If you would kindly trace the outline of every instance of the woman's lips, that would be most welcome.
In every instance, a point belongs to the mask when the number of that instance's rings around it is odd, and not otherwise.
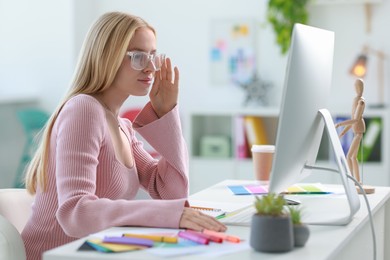
[[[152,83],[153,79],[152,78],[148,78],[146,79],[140,79],[139,81],[145,84],[151,85],[150,84]]]

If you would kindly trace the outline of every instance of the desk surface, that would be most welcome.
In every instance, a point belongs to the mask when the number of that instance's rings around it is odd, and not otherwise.
[[[337,259],[339,255],[352,240],[356,239],[359,233],[363,229],[367,229],[369,219],[363,197],[361,197],[361,208],[355,216],[351,223],[345,226],[310,226],[311,235],[305,247],[301,248],[296,248],[287,253],[279,254],[268,254],[256,252],[248,246],[250,231],[250,227],[229,226],[227,233],[236,235],[245,240],[242,250],[221,256],[227,260],[232,259],[258,259],[265,255],[267,259]],[[86,240],[83,238],[49,251],[44,254],[44,260],[86,259],[161,259],[162,257],[150,254],[146,250],[134,252],[113,254],[107,254],[95,252],[80,252],[76,249]],[[253,196],[234,196],[226,187],[227,185],[244,184],[254,183],[251,181],[246,181],[228,180],[217,184],[207,189],[191,195],[191,199],[225,202],[241,202],[246,204],[254,199]],[[390,196],[390,187],[376,187],[375,194],[368,195],[371,208],[374,215],[384,207]],[[372,256],[372,237],[365,235],[365,251],[368,251],[368,255]],[[175,259],[201,259],[201,255],[194,254],[181,257],[175,257]],[[132,228],[111,228],[107,232],[124,229],[124,231]],[[318,205],[319,208],[324,205]],[[307,195],[303,195],[307,199]],[[304,201],[301,196],[301,201]]]

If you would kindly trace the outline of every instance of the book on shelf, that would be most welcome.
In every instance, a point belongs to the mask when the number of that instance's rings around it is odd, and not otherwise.
[[[348,152],[353,139],[354,135],[352,130],[349,130],[348,132],[344,134],[345,135],[340,138],[340,142],[344,153],[346,156]],[[339,116],[335,118],[334,123],[336,124],[350,119],[351,118],[343,116]],[[345,127],[337,127],[336,130],[338,134],[339,136]]]
[[[235,140],[236,158],[241,159],[249,158],[250,157],[248,145],[244,125],[244,120],[243,116],[238,116],[236,117],[235,118]]]
[[[381,151],[381,146],[377,147],[377,144],[380,144],[380,138],[382,130],[382,119],[377,117],[371,118],[366,119],[366,130],[363,137],[362,144],[359,150],[358,160],[365,162],[368,161],[381,161],[380,155]]]
[[[373,118],[365,118],[366,128],[358,153],[357,158],[360,162],[377,161],[381,161],[381,152],[380,139],[382,128],[382,119],[375,117]],[[355,136],[351,128],[344,136],[340,138],[340,142],[345,155],[347,155],[354,137]],[[335,124],[350,119],[349,117],[344,117],[340,116],[335,118]],[[340,127],[336,129],[339,135],[343,129],[343,127]],[[331,152],[331,158],[333,158],[333,151],[329,151]]]
[[[265,125],[262,118],[257,116],[251,116],[247,115],[243,117],[244,121],[244,127],[247,139],[249,149],[253,145],[255,144],[260,145],[265,144],[269,144],[269,140],[267,134]]]

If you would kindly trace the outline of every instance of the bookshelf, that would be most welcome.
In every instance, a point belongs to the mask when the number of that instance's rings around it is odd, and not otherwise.
[[[279,113],[279,109],[270,107],[262,108],[253,108],[208,110],[202,109],[191,112],[187,128],[190,158],[190,172],[191,194],[225,179],[254,179],[253,166],[249,151],[242,153],[241,145],[243,136],[242,131],[246,131],[243,118],[248,117],[260,118],[264,126],[269,144],[275,144]],[[390,185],[390,178],[388,174],[390,168],[388,160],[389,156],[389,131],[384,129],[389,129],[389,111],[382,109],[366,109],[364,116],[366,121],[367,129],[363,142],[371,140],[370,154],[362,165],[363,180],[365,184],[384,186]],[[332,164],[332,152],[329,147],[327,135],[324,131],[318,156],[318,164],[328,166]],[[338,183],[339,177],[326,172],[320,173],[308,177],[307,181],[318,181],[326,183]],[[350,118],[350,111],[330,111],[335,119]],[[371,127],[372,122],[379,122],[379,126]],[[341,139],[342,144],[346,145],[346,140]]]

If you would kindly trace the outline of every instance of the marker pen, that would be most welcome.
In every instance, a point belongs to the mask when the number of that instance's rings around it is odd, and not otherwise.
[[[222,238],[223,239],[230,242],[238,243],[240,242],[240,238],[236,236],[228,235],[224,233],[220,232],[213,231],[205,229],[204,228],[202,232],[208,235],[211,235]]]
[[[125,237],[141,238],[148,239],[152,240],[156,242],[174,243],[177,243],[177,237],[175,236],[166,236],[156,235],[142,234],[138,234],[126,233],[122,235]]]
[[[139,245],[143,246],[152,247],[154,243],[152,240],[148,239],[139,238],[125,237],[104,237],[102,242],[107,243],[126,244],[135,245]]]
[[[194,233],[184,231],[180,231],[178,234],[178,236],[192,241],[200,244],[207,245],[209,244],[209,239],[207,239]]]
[[[193,233],[197,235],[205,238],[210,240],[210,241],[218,243],[222,243],[223,242],[223,238],[207,234],[203,233],[201,233],[191,230],[186,230],[186,232],[188,232]]]

